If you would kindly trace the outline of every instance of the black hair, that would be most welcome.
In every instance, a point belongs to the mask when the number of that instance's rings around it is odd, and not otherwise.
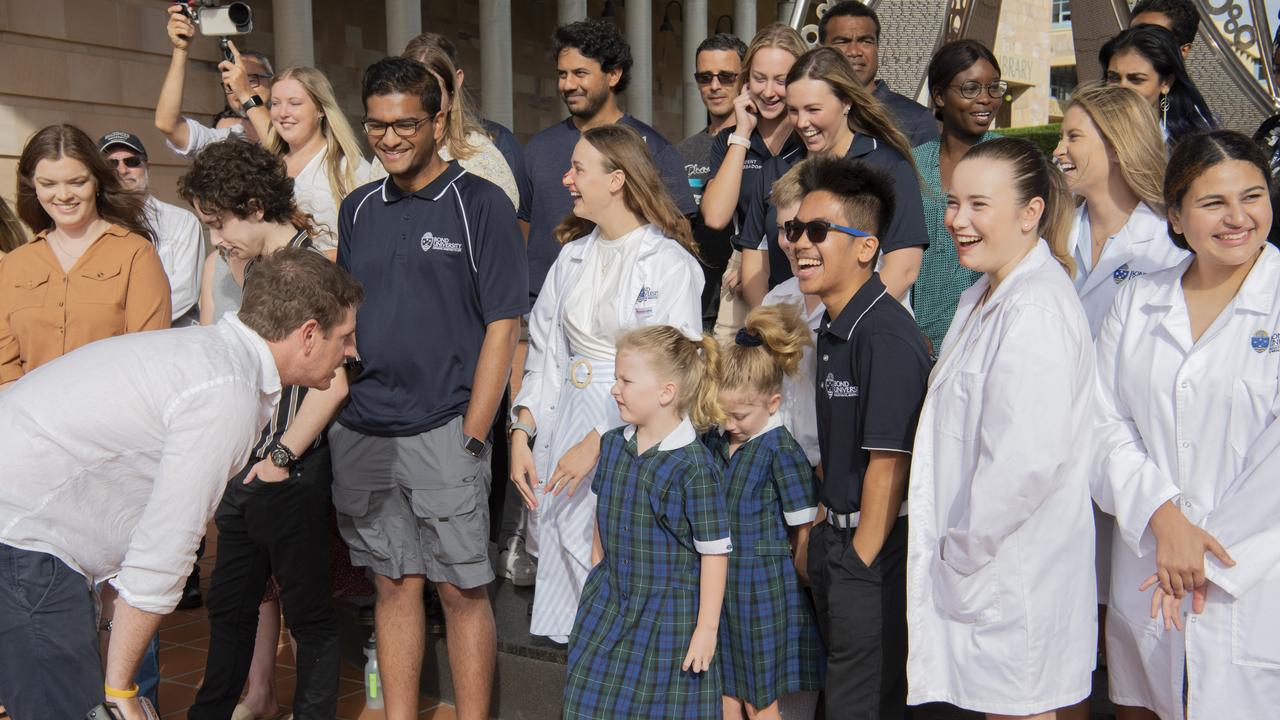
[[[386,57],[370,65],[364,73],[362,93],[362,100],[367,108],[367,98],[376,95],[387,95],[400,93],[420,96],[422,109],[434,118],[441,110],[441,93],[439,83],[426,66],[416,60],[402,57]]]
[[[274,77],[274,71],[272,63],[268,56],[261,51],[245,49],[240,51],[241,58],[250,58],[258,61],[264,68],[269,76]]]
[[[934,105],[933,98],[944,90],[958,74],[970,68],[980,60],[986,60],[995,70],[998,77],[1002,74],[998,60],[992,51],[980,41],[969,39],[961,39],[944,44],[935,52],[928,65],[927,74],[930,102],[935,119],[942,121],[942,112]]]
[[[589,19],[571,23],[558,27],[553,36],[552,60],[558,59],[561,53],[567,49],[575,49],[584,56],[599,63],[603,72],[608,73],[616,69],[621,69],[620,77],[612,92],[622,93],[629,84],[632,57],[629,45],[613,24],[607,21]]]
[[[1267,158],[1256,144],[1247,136],[1235,131],[1216,129],[1191,134],[1176,146],[1167,166],[1163,188],[1163,198],[1167,208],[1179,207],[1191,185],[1208,170],[1224,161],[1237,160],[1245,161],[1256,167],[1263,176],[1269,199],[1274,203],[1273,183]],[[1176,232],[1169,222],[1168,233],[1174,245],[1186,251],[1190,248],[1183,234]]]
[[[1173,33],[1179,46],[1193,44],[1199,25],[1198,13],[1190,0],[1139,0],[1133,8],[1130,14],[1131,18],[1146,12],[1158,13],[1167,16],[1171,21]]]
[[[241,219],[247,218],[257,211],[263,211],[263,221],[273,223],[293,223],[296,218],[297,210],[294,192],[294,180],[289,177],[284,159],[261,144],[238,135],[206,145],[195,157],[192,163],[178,181],[178,193],[184,200],[206,213],[213,215],[225,211]]]
[[[727,33],[717,33],[705,39],[698,46],[695,53],[695,57],[705,51],[731,51],[736,52],[740,60],[744,60],[747,49],[746,44],[737,36]]]
[[[827,28],[829,21],[838,17],[868,17],[873,21],[877,40],[881,34],[881,24],[876,12],[867,5],[857,0],[843,0],[828,8],[826,12],[821,16],[818,26],[819,44],[826,43]]]
[[[1183,137],[1193,132],[1215,128],[1217,123],[1205,100],[1188,75],[1174,35],[1162,26],[1144,24],[1123,31],[1104,44],[1099,52],[1099,60],[1104,72],[1114,56],[1125,51],[1136,51],[1148,60],[1162,80],[1173,79],[1167,94],[1168,108],[1164,115],[1169,144],[1174,145]]]
[[[821,191],[829,192],[838,198],[849,224],[876,235],[887,230],[895,210],[896,202],[892,178],[883,170],[860,160],[822,156],[809,158],[803,164],[799,179],[802,189],[806,194]]]
[[[211,117],[211,127],[216,127],[217,123],[225,119],[232,119],[239,120],[243,119],[243,115],[237,112],[228,106],[224,106],[224,108]]]

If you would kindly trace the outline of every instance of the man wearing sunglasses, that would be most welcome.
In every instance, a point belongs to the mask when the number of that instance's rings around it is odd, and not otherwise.
[[[683,161],[695,203],[700,206],[704,187],[711,176],[711,144],[717,133],[734,123],[733,91],[746,51],[746,45],[735,35],[718,33],[702,41],[697,49],[695,79],[710,122],[705,129],[683,140],[677,147]],[[730,229],[715,230],[706,225],[699,210],[692,220],[692,231],[700,251],[705,278],[702,300],[704,325],[708,327],[714,324],[720,300],[720,280],[732,250]]]
[[[202,227],[194,214],[182,208],[159,200],[149,192],[149,169],[147,152],[138,136],[124,131],[111,131],[99,139],[99,149],[125,188],[147,194],[145,212],[147,221],[154,232],[155,246],[170,283],[173,328],[198,324],[198,307],[200,264],[203,245]]]
[[[892,180],[884,171],[858,160],[811,158],[801,168],[800,182],[806,193],[795,218],[784,225],[802,293],[819,296],[827,310],[817,334],[815,379],[817,422],[822,471],[819,496],[824,512],[809,536],[808,567],[819,626],[828,653],[827,718],[904,718],[906,706],[906,569],[907,523],[904,499],[917,420],[925,393],[930,366],[924,340],[908,310],[887,291],[874,269],[880,249],[877,235],[890,224],[895,202]]]

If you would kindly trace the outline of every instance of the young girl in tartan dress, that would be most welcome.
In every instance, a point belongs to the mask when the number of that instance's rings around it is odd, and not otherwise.
[[[591,573],[587,576],[570,641],[563,718],[668,718],[717,720],[721,714],[721,679],[715,658],[730,543],[729,526],[716,462],[698,439],[695,427],[705,429],[720,418],[716,401],[717,345],[709,335],[694,341],[671,326],[651,326],[627,332],[618,340],[613,395],[626,426],[605,432],[591,490],[598,495]]]
[[[728,720],[742,719],[744,708],[751,719],[779,719],[778,699],[785,694],[822,689],[825,668],[824,653],[811,605],[799,586],[789,534],[803,535],[816,516],[816,497],[811,465],[779,416],[783,378],[798,371],[804,348],[811,343],[809,330],[793,305],[757,307],[747,317],[745,327],[722,350],[719,403],[726,419],[703,438],[724,473],[724,486],[734,547],[730,556],[720,636],[720,667],[724,685],[724,717]]]

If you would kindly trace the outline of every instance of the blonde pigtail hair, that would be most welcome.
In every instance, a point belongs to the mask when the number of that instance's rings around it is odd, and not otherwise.
[[[686,415],[700,433],[721,422],[724,416],[718,400],[721,354],[719,346],[711,335],[703,333],[700,340],[692,340],[677,328],[665,324],[634,329],[623,334],[616,343],[618,352],[631,351],[643,353],[652,363],[651,368],[659,375],[674,381],[678,388],[676,404],[679,415]]]
[[[736,338],[729,340],[722,349],[720,387],[727,389],[743,389],[762,394],[772,394],[780,391],[784,377],[798,372],[805,348],[812,344],[811,335],[796,306],[788,304],[757,307],[748,314],[745,325]]]

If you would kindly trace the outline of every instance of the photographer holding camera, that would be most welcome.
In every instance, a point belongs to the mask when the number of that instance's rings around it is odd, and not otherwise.
[[[196,30],[189,4],[180,2],[167,7],[169,15],[166,31],[173,47],[171,63],[163,84],[156,108],[155,127],[165,135],[169,148],[184,158],[192,157],[207,144],[221,140],[240,130],[236,128],[211,128],[181,114],[189,46]],[[273,73],[270,62],[262,53],[247,50],[242,53],[229,40],[227,46],[232,58],[218,63],[226,100],[231,109],[245,116],[249,122],[243,131],[255,139],[267,137],[270,128],[269,105]]]

